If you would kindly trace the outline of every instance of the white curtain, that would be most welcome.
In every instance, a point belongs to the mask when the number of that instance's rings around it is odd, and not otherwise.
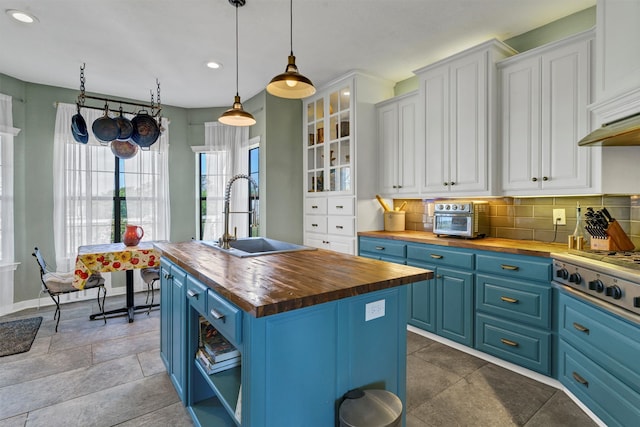
[[[91,123],[105,113],[99,110],[82,108],[81,112],[89,129],[89,140],[87,144],[78,143],[73,138],[70,125],[73,116],[77,111],[75,105],[59,103],[57,111],[54,140],[54,232],[57,270],[72,270],[79,245],[113,242],[112,227],[115,165],[114,156],[108,145],[102,145],[91,133]],[[128,223],[142,226],[145,231],[144,240],[168,239],[170,222],[169,209],[168,166],[168,122],[163,118],[164,132],[150,150],[139,150],[135,157],[124,161],[124,169],[119,176],[126,186]]]
[[[0,93],[0,315],[10,311],[13,303],[14,271],[17,266],[14,259],[14,242],[13,175],[14,171],[13,164],[13,137],[18,134],[19,129],[13,128],[12,97]]]
[[[224,125],[217,122],[206,122],[205,127],[205,149],[207,153],[206,172],[207,182],[206,216],[209,220],[205,224],[203,239],[208,240],[217,240],[224,232],[223,215],[225,186],[233,176],[240,173],[248,174],[248,164],[249,131],[247,127],[239,127]],[[248,212],[248,180],[240,179],[232,185],[230,211],[235,212]],[[229,231],[232,235],[236,227],[238,237],[248,237],[249,214],[232,213],[230,216]]]

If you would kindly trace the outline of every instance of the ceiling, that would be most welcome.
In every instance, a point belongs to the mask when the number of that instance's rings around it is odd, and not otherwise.
[[[80,65],[85,64],[86,91],[114,97],[150,100],[150,91],[156,92],[156,78],[161,83],[161,103],[186,108],[231,106],[236,90],[235,39],[235,8],[226,0],[0,0],[0,50],[2,57],[0,72],[24,81],[80,90]],[[396,82],[412,76],[412,71],[451,54],[494,37],[504,40],[594,5],[596,0],[294,0],[293,5],[293,49],[300,72],[320,86],[351,70],[359,69]],[[246,5],[238,9],[239,25],[239,93],[244,101],[262,91],[272,77],[284,71],[290,49],[290,0],[246,0]],[[8,9],[20,9],[35,15],[39,22],[29,25],[17,22],[3,12]],[[220,70],[211,70],[204,65],[210,59],[224,64]]]

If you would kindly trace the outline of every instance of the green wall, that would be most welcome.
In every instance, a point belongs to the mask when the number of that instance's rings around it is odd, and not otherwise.
[[[595,26],[596,18],[596,7],[593,6],[535,29],[514,37],[502,41],[519,52],[523,52],[566,37],[589,29]],[[418,80],[416,76],[411,77],[396,83],[393,91],[396,96],[404,94],[418,89]]]
[[[41,249],[50,263],[54,263],[53,210],[53,145],[56,111],[55,102],[75,103],[78,93],[74,90],[30,83],[0,74],[0,93],[13,96],[14,127],[22,129],[14,141],[14,204],[15,260],[20,264],[15,273],[14,303],[36,299],[41,286],[35,262],[31,254],[35,245]],[[302,239],[302,147],[299,143],[302,124],[301,102],[284,100],[267,95],[263,92],[244,102],[245,109],[253,113],[258,122],[250,130],[250,137],[261,136],[261,205],[261,229],[270,237],[299,243]],[[204,145],[204,123],[215,120],[229,107],[192,109],[163,106],[163,115],[169,119],[169,172],[171,211],[171,241],[184,241],[196,237],[195,170],[195,155],[190,146]],[[124,275],[116,280],[125,282]]]

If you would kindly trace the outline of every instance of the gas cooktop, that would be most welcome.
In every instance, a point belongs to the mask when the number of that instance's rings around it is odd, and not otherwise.
[[[595,250],[568,250],[570,254],[576,255],[590,259],[599,261],[624,267],[637,270],[640,270],[640,251],[617,251]]]

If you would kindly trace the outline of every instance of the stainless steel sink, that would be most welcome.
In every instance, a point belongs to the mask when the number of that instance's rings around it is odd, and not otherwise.
[[[252,257],[273,254],[309,250],[315,250],[315,248],[276,240],[262,237],[253,237],[249,238],[241,238],[229,242],[231,247],[230,249],[221,248],[217,241],[203,241],[203,243],[216,249],[238,257]]]

